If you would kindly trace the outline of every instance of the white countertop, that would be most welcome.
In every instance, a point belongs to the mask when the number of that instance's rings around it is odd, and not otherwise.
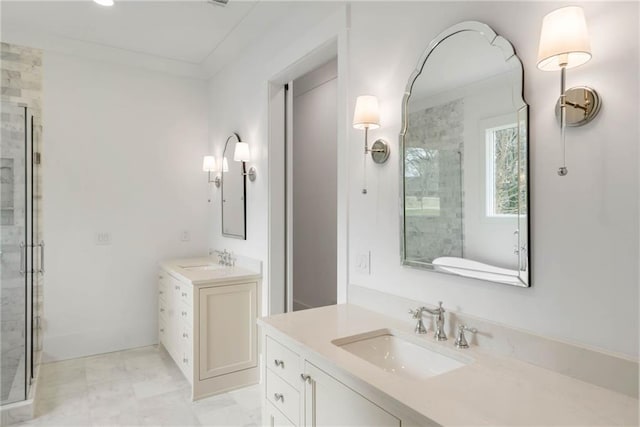
[[[332,340],[375,330],[386,328],[403,333],[412,333],[414,324],[399,321],[354,305],[344,304],[272,316],[258,320],[260,324],[275,335],[282,334],[303,346],[312,354],[331,364],[346,376],[362,381],[421,415],[441,425],[536,425],[555,426],[562,425],[587,426],[638,425],[638,400],[628,396],[584,382],[514,359],[487,354],[474,347],[465,350],[455,349],[453,336],[444,342],[434,342],[431,330],[428,335],[418,337],[430,346],[440,346],[473,359],[473,363],[444,374],[421,380],[404,378],[384,371],[333,344]]]
[[[228,267],[220,266],[220,268],[209,270],[194,270],[186,269],[183,267],[208,265],[218,265],[217,261],[210,257],[179,259],[167,261],[160,264],[160,267],[179,280],[184,282],[188,282],[194,285],[208,284],[214,282],[225,282],[239,280],[258,280],[262,277],[260,273],[244,267],[238,266]]]

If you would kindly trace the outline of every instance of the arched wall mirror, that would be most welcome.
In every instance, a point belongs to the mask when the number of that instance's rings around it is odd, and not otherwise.
[[[526,287],[530,285],[528,190],[528,107],[523,98],[523,67],[511,44],[488,26],[479,22],[462,22],[444,31],[430,43],[409,79],[403,102],[403,124],[400,138],[401,154],[401,257],[404,265],[488,281]]]
[[[246,177],[243,170],[243,163],[234,161],[234,152],[236,143],[241,141],[239,135],[234,133],[227,138],[223,154],[222,171],[222,189],[221,193],[222,203],[222,234],[227,237],[242,239],[246,239]]]

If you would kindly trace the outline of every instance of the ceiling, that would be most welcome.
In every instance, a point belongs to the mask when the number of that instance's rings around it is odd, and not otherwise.
[[[205,68],[209,75],[216,72],[236,55],[261,38],[264,33],[278,24],[280,20],[303,7],[307,9],[312,8],[324,16],[332,10],[327,3],[323,7],[316,2],[262,2],[251,0],[230,0],[227,6],[212,5],[203,0],[158,1],[128,0],[115,0],[114,7],[103,7],[90,0],[62,1],[1,0],[2,40],[12,42],[41,38],[49,38],[40,48],[51,48],[53,43],[78,42],[89,43],[94,46],[125,51],[129,55],[134,53]]]

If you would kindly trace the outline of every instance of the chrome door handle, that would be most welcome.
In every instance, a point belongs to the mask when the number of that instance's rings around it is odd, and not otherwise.
[[[25,258],[26,254],[26,250],[25,243],[21,241],[20,246],[20,269],[19,271],[20,275],[25,275],[26,271]]]
[[[38,273],[43,274],[44,274],[45,270],[45,242],[41,241],[39,245],[38,245],[40,249],[40,268],[38,271]]]

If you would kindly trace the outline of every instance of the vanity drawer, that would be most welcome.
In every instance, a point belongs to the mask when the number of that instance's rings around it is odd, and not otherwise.
[[[192,286],[188,284],[181,283],[179,292],[180,300],[186,304],[190,307],[192,306]]]
[[[265,402],[265,412],[266,418],[263,423],[263,425],[271,427],[295,427],[295,425],[289,420],[277,409],[269,402]]]
[[[192,347],[191,326],[183,322],[182,327],[180,331],[180,338],[181,346],[184,351],[191,351]]]
[[[266,358],[265,362],[267,367],[286,381],[295,388],[299,390],[301,388],[302,382],[300,375],[302,372],[299,355],[268,336],[266,338]]]
[[[179,305],[178,319],[179,318],[182,322],[186,322],[189,326],[193,326],[193,310],[190,306],[183,302],[182,301]]]
[[[159,335],[159,342],[164,344],[166,341],[166,329],[165,322],[163,318],[160,318],[159,325],[159,331],[158,329]]]
[[[295,424],[299,424],[300,398],[300,393],[276,374],[268,369],[266,372],[266,399],[286,416],[290,420]]]
[[[169,286],[166,280],[167,279],[160,279],[159,281],[158,288],[159,296],[162,298],[166,298]]]
[[[159,319],[160,323],[166,323],[167,315],[167,305],[166,301],[162,298],[160,298],[159,301]]]
[[[181,357],[178,361],[178,365],[180,369],[188,381],[192,383],[193,376],[192,363],[192,351],[183,349],[179,354]]]

